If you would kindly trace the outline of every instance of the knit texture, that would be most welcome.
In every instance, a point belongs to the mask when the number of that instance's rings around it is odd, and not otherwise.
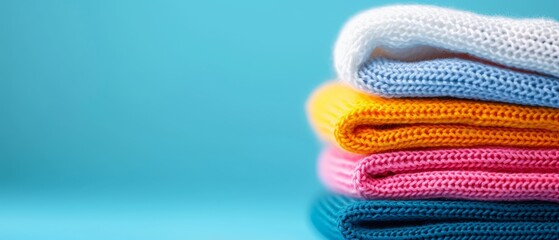
[[[401,151],[377,154],[366,156],[352,154],[333,148],[324,151],[321,156],[319,174],[322,180],[331,190],[346,195],[370,199],[428,199],[437,198],[483,200],[501,200],[510,201],[533,200],[559,201],[559,150],[535,150],[503,148],[442,149],[423,151]]]
[[[526,105],[545,106],[559,108],[559,79],[535,74],[524,73],[458,58],[429,60],[414,62],[405,62],[381,58],[376,58],[367,62],[358,73],[358,80],[352,84],[357,84],[357,88],[373,94],[385,97],[451,97],[521,104]]]
[[[559,23],[551,20],[541,19],[514,19],[502,17],[480,15],[462,11],[431,6],[413,5],[398,5],[372,9],[358,14],[347,22],[340,33],[334,49],[334,62],[339,77],[343,80],[357,84],[359,80],[358,69],[372,56],[378,55],[405,60],[412,60],[433,58],[442,53],[449,52],[462,53],[510,67],[547,74],[559,77]]]
[[[364,94],[340,83],[329,83],[317,89],[310,99],[307,106],[309,118],[317,133],[324,139],[350,152],[368,154],[403,149],[438,147],[506,146],[513,147],[559,147],[559,109],[540,107],[532,107],[450,99],[386,99]]]
[[[495,239],[516,239],[520,240],[533,239],[559,239],[559,204],[536,202],[513,203],[501,202],[452,201],[421,200],[403,201],[380,200],[364,201],[333,195],[328,195],[319,198],[312,207],[311,214],[311,220],[316,229],[329,239],[452,239],[456,240]]]

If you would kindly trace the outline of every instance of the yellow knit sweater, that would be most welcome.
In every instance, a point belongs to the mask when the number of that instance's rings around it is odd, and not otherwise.
[[[309,100],[307,108],[311,123],[322,138],[350,152],[366,154],[395,150],[406,149],[448,147],[497,146],[522,147],[559,147],[559,109],[540,107],[533,107],[466,100],[431,98],[405,99],[385,99],[358,92],[340,83],[329,83],[316,90]]]

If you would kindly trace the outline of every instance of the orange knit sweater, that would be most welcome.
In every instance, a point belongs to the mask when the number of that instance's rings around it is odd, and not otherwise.
[[[358,92],[340,83],[329,83],[316,90],[309,100],[307,108],[311,123],[322,138],[350,152],[366,154],[405,149],[448,147],[497,146],[522,147],[559,147],[559,109],[540,107],[533,107],[466,100],[429,98],[413,99],[386,99]]]

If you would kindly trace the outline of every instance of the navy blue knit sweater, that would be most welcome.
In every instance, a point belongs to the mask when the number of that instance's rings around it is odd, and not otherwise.
[[[357,200],[345,197],[333,195],[328,195],[320,198],[316,201],[312,209],[311,218],[314,225],[321,233],[329,239],[559,239],[559,204],[539,202],[493,202],[459,201],[420,200],[408,201],[384,200]]]

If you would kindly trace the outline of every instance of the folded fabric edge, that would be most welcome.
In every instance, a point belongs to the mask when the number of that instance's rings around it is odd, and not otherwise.
[[[356,88],[367,93],[389,98],[416,97],[451,97],[476,100],[489,101],[526,105],[559,108],[559,78],[544,76],[536,74],[521,72],[457,58],[426,60],[414,62],[408,62],[383,58],[377,58],[367,61],[358,72],[358,81],[351,82]]]
[[[559,216],[559,204],[540,202],[506,203],[496,202],[423,200],[359,200],[333,194],[325,194],[316,199],[311,209],[311,221],[317,230],[329,239],[398,239],[402,238],[411,239],[445,239],[449,237],[455,237],[452,239],[469,239],[474,236],[481,237],[499,236],[514,239],[525,239],[531,237],[538,239],[554,239],[559,237],[559,223],[555,221]],[[394,225],[391,227],[382,227],[384,220]],[[409,221],[417,221],[417,224],[405,223]],[[399,225],[397,221],[403,221]]]
[[[360,13],[350,19],[342,29],[334,49],[334,61],[337,72],[341,79],[351,82],[357,81],[358,77],[357,72],[364,62],[369,59],[373,51],[382,46],[388,51],[397,51],[397,55],[427,55],[424,50],[410,51],[411,47],[427,46],[453,52],[470,54],[476,57],[510,67],[543,73],[559,77],[559,44],[552,45],[555,40],[559,38],[559,23],[545,19],[516,19],[494,16],[481,15],[459,10],[425,5],[395,5],[371,9]]]
[[[420,100],[404,99],[385,99],[359,92],[341,83],[329,82],[316,89],[309,99],[307,108],[308,119],[319,137],[330,143],[336,144],[347,151],[363,154],[379,153],[394,150],[402,150],[396,143],[385,140],[396,135],[407,138],[397,138],[400,142],[399,146],[404,145],[409,149],[424,147],[478,147],[484,145],[517,147],[522,146],[528,146],[532,148],[555,147],[559,146],[553,139],[559,140],[557,130],[559,126],[559,111],[552,108],[519,106],[511,104],[505,105],[467,100],[445,99],[424,99]],[[390,126],[402,126],[395,128],[366,128],[374,124],[386,124]],[[444,135],[445,139],[439,138],[432,138],[432,134],[439,135],[446,132],[450,135],[457,135],[460,139],[454,138]],[[425,125],[413,125],[411,120],[418,121],[422,123],[433,122]],[[456,126],[450,125],[443,123],[455,123]],[[413,119],[405,117],[411,114]],[[384,135],[382,139],[375,136]],[[495,134],[499,138],[491,138]]]
[[[483,200],[502,200],[509,201],[536,200],[559,201],[559,194],[555,194],[559,183],[559,150],[553,149],[541,149],[536,150],[507,148],[483,148],[443,149],[408,151],[400,151],[363,156],[345,152],[334,147],[329,147],[324,149],[319,158],[319,178],[330,190],[343,195],[360,198],[373,199],[391,198],[396,199],[424,199],[441,198]]]

